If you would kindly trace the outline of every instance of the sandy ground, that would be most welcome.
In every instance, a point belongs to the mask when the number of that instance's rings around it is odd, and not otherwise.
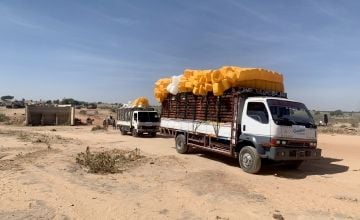
[[[90,126],[68,127],[26,127],[0,125],[0,219],[218,219],[273,219],[274,215],[282,216],[286,219],[360,219],[360,136],[320,135],[318,144],[323,150],[324,159],[304,163],[297,172],[277,165],[267,165],[259,175],[246,174],[239,168],[236,160],[205,152],[196,152],[185,155],[177,154],[174,148],[174,142],[172,138],[159,137],[155,138],[134,138],[130,136],[122,136],[117,130],[91,132]],[[88,173],[75,162],[76,154],[85,150],[88,145],[92,150],[141,148],[141,153],[148,159],[138,166],[122,173],[103,175]]]

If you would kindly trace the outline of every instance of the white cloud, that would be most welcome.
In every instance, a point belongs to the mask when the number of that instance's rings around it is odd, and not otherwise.
[[[10,8],[2,4],[0,4],[0,17],[2,17],[4,22],[4,20],[12,23],[13,24],[27,28],[34,29],[41,29],[44,27],[42,27],[38,24],[35,23],[23,16],[18,13]]]

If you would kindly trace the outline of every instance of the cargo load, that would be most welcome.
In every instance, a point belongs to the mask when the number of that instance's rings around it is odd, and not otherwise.
[[[131,106],[132,104],[132,107],[147,107],[149,106],[149,102],[147,98],[145,97],[140,97],[136,99],[132,102]]]
[[[155,83],[154,94],[157,101],[161,102],[167,98],[168,94],[172,94],[175,95],[179,93],[192,93],[195,95],[205,96],[210,92],[217,96],[222,96],[227,89],[234,88],[251,88],[255,89],[279,92],[284,92],[283,76],[276,72],[260,68],[246,68],[234,66],[225,66],[214,70],[194,70],[186,69],[181,76],[173,76],[170,78],[164,78],[159,80]]]

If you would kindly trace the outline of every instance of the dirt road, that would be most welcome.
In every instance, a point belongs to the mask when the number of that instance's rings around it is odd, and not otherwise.
[[[205,152],[196,152],[185,155],[176,154],[173,139],[161,137],[153,138],[134,138],[130,136],[122,136],[115,130],[92,132],[90,127],[22,127],[0,126],[0,219],[36,219],[40,218],[51,219],[263,219],[281,218],[290,219],[360,219],[360,136],[342,136],[320,135],[318,144],[323,150],[323,160],[305,163],[298,171],[288,170],[281,166],[269,165],[258,175],[245,174],[239,167],[236,160]],[[101,175],[88,173],[74,162],[76,154],[85,150],[88,145],[91,150],[118,149],[130,149],[139,148],[147,160],[139,166],[118,174]]]

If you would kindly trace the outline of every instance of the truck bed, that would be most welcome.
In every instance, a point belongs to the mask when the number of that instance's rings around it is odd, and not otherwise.
[[[176,130],[190,132],[195,133],[199,133],[228,140],[230,140],[231,136],[231,123],[216,123],[208,121],[204,121],[184,119],[176,119],[162,118],[160,125],[161,128],[173,129]]]

